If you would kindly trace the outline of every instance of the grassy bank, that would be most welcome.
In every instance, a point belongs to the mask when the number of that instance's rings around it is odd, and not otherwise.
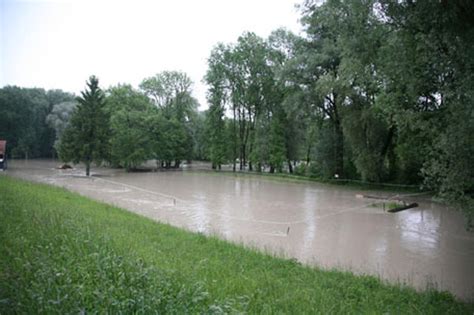
[[[293,261],[276,258],[210,237],[191,233],[153,221],[114,207],[96,202],[61,189],[0,176],[0,313],[62,313],[95,312],[124,313],[231,313],[235,312],[304,314],[309,313],[471,313],[474,307],[455,300],[450,294],[431,291],[417,293],[413,289],[384,284],[373,277],[358,277],[348,273],[321,270],[303,266]]]

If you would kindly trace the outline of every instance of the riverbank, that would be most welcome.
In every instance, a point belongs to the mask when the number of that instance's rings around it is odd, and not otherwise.
[[[472,313],[474,306],[458,301],[449,294],[429,290],[421,293],[409,288],[385,284],[376,278],[335,271],[325,271],[301,265],[293,260],[285,260],[211,237],[189,232],[153,221],[121,209],[93,201],[62,189],[0,176],[0,230],[2,241],[0,245],[0,313],[26,313],[111,312],[171,312],[175,313],[194,312],[212,313],[241,311],[252,313],[388,313]]]

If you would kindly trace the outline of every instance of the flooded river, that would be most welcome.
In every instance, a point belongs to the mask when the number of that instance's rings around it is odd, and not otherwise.
[[[407,196],[404,200],[419,202],[419,207],[393,214],[385,212],[381,206],[374,206],[374,199],[357,198],[356,194],[387,195],[391,193],[367,192],[315,183],[289,182],[254,176],[238,176],[199,172],[176,171],[149,173],[126,173],[122,170],[99,168],[93,169],[94,178],[84,178],[82,169],[66,170],[57,170],[58,161],[10,161],[9,168],[6,173],[21,178],[58,185],[92,198],[110,203],[151,218],[194,231],[216,235],[229,240],[260,248],[307,263],[329,268],[335,267],[361,274],[371,274],[393,282],[402,282],[420,289],[431,287],[452,292],[464,300],[474,299],[474,233],[465,231],[462,214],[430,201],[428,196]]]

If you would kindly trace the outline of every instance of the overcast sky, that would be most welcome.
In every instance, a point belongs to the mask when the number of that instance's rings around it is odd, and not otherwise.
[[[28,1],[12,0],[0,0],[0,86],[13,85],[28,87],[57,88],[76,93],[82,90],[88,77],[93,74],[97,75],[103,88],[120,83],[129,83],[136,87],[145,78],[165,70],[178,70],[186,72],[194,82],[194,96],[200,101],[202,110],[207,107],[205,97],[206,87],[201,81],[207,69],[207,59],[213,46],[220,42],[235,42],[244,31],[252,31],[265,38],[273,30],[282,27],[300,33],[299,14],[294,5],[302,0],[149,0],[110,1],[102,0],[32,0]]]

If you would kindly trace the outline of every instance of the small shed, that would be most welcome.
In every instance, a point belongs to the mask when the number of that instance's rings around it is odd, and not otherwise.
[[[0,140],[0,170],[4,170],[7,168],[6,153],[6,140]]]

